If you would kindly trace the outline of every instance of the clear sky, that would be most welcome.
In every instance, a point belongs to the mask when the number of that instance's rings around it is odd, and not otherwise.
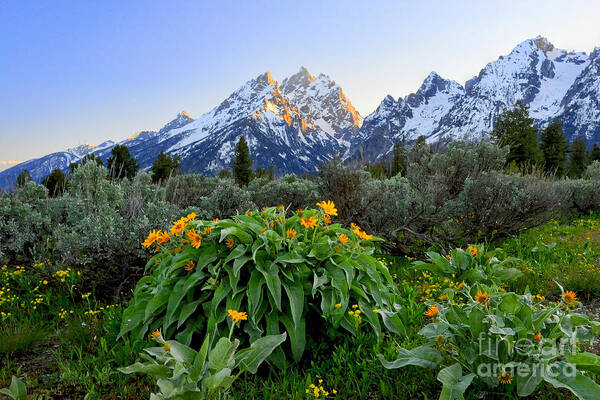
[[[1,0],[0,8],[0,169],[5,168],[7,161],[22,161],[87,142],[98,143],[107,139],[121,140],[138,130],[157,130],[183,109],[195,118],[211,109],[246,81],[267,70],[279,81],[305,65],[313,74],[324,73],[336,80],[361,114],[367,116],[388,93],[396,98],[415,91],[431,70],[463,84],[489,62],[508,52],[521,41],[543,34],[558,48],[589,52],[600,45],[600,1],[547,0],[541,1],[399,1],[310,1],[306,0],[286,1],[222,0],[217,1],[40,1]]]

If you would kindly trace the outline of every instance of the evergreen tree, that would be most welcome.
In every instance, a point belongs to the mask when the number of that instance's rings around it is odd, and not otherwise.
[[[266,171],[261,167],[257,167],[255,171],[254,172],[254,178],[267,178],[267,171]]]
[[[128,147],[124,145],[115,145],[111,151],[112,156],[107,159],[107,164],[111,178],[119,180],[126,177],[131,180],[138,171],[139,167],[136,159],[131,156]]]
[[[230,179],[232,176],[230,171],[226,169],[224,169],[219,172],[218,177],[221,179]]]
[[[600,146],[598,146],[598,143],[594,143],[593,148],[591,154],[591,160],[594,161],[600,161]]]
[[[567,141],[562,129],[562,122],[554,121],[543,130],[540,136],[540,146],[543,157],[543,165],[546,172],[555,173],[559,176],[563,176],[565,173],[565,164],[567,159],[566,154],[568,150]]]
[[[59,169],[54,169],[51,174],[45,177],[42,183],[48,190],[50,197],[57,197],[61,195],[64,191],[66,187],[66,182],[67,184],[66,178],[63,172]]]
[[[572,142],[571,146],[571,150],[569,160],[569,175],[574,178],[578,178],[582,176],[587,167],[590,163],[590,155],[588,150],[584,139],[577,139]]]
[[[403,138],[402,142],[395,142],[393,149],[393,157],[391,166],[390,170],[391,176],[395,176],[398,174],[405,175],[406,169],[406,149],[405,144]]]
[[[69,173],[71,174],[80,166],[78,165],[83,165],[90,161],[95,162],[99,165],[104,166],[104,164],[101,158],[95,154],[93,153],[88,153],[83,157],[79,163],[75,162],[70,164],[69,167]]]
[[[387,177],[387,171],[384,165],[380,163],[373,164],[375,165],[366,164],[367,169],[370,173],[372,178],[377,179],[386,179]]]
[[[19,187],[23,187],[27,182],[32,181],[32,179],[28,169],[24,169],[17,177],[16,181],[16,185]]]
[[[233,164],[233,176],[236,182],[240,186],[245,186],[251,181],[252,177],[252,160],[250,157],[249,149],[245,138],[241,136],[235,150],[235,158]]]
[[[267,175],[270,180],[274,180],[275,178],[275,167],[274,165],[270,165],[267,169]]]
[[[180,165],[180,157],[176,156],[170,156],[161,151],[155,160],[152,167],[151,171],[152,175],[152,179],[154,183],[163,182],[176,173],[177,169]]]
[[[513,109],[507,109],[496,118],[493,130],[490,135],[494,142],[501,146],[509,146],[509,153],[507,157],[507,163],[515,163],[519,168],[538,162],[540,157],[539,152],[537,136],[537,130],[533,125],[533,121],[529,116],[528,110],[519,100]]]
[[[428,145],[424,136],[420,135],[416,140],[410,152],[410,160],[413,162],[419,163],[425,155],[431,154],[431,151]]]

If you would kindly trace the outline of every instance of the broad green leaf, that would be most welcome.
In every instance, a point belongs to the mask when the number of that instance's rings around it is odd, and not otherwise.
[[[471,383],[476,374],[471,373],[465,376],[462,375],[462,368],[458,362],[439,371],[437,378],[443,385],[442,394],[439,398],[439,400],[446,400],[461,399],[467,388]]]
[[[289,316],[288,314],[280,314],[280,320],[285,327],[290,339],[293,360],[297,362],[301,359],[305,348],[306,342],[305,333],[306,335],[305,319],[301,318],[298,324],[294,324],[293,320]]]
[[[193,382],[198,381],[200,377],[204,374],[204,369],[206,362],[207,357],[210,343],[210,339],[208,335],[205,338],[203,343],[200,349],[197,353],[195,357],[194,362],[190,370],[189,380]]]
[[[225,368],[233,368],[235,364],[234,354],[239,344],[237,339],[232,342],[227,337],[221,337],[213,349],[209,352],[208,359],[208,368],[212,371],[219,371]]]
[[[144,319],[147,320],[154,316],[159,309],[165,306],[167,302],[172,291],[172,288],[163,286],[159,289],[158,293],[156,293],[154,297],[149,300],[146,306]]]
[[[592,353],[584,352],[585,353],[569,354],[566,357],[566,361],[576,366],[578,370],[583,370],[592,372],[596,374],[600,374],[600,357],[597,355]]]
[[[297,280],[292,283],[284,283],[283,285],[289,300],[290,308],[294,324],[298,325],[303,316],[304,298],[304,294],[301,281]]]
[[[223,242],[224,239],[231,235],[236,236],[242,243],[247,244],[252,243],[252,236],[239,227],[237,226],[230,226],[232,227],[225,228],[221,230],[220,238],[219,242]]]
[[[582,400],[595,400],[600,399],[600,386],[591,379],[576,371],[574,366],[569,367],[567,362],[559,362],[550,365],[552,370],[556,372],[558,376],[552,376],[548,373],[544,374],[544,379],[555,387],[558,388],[566,388]]]
[[[185,304],[181,309],[178,320],[177,328],[179,328],[186,322],[190,315],[192,315],[196,310],[196,309],[201,302],[202,301],[201,299],[190,303]]]
[[[232,260],[234,260],[242,256],[246,253],[247,247],[244,245],[238,245],[233,249],[225,259],[222,264],[226,264],[228,263]]]
[[[516,314],[521,306],[519,302],[519,296],[514,293],[507,293],[503,296],[498,308],[506,313],[512,314]]]
[[[117,368],[120,372],[125,374],[140,373],[149,375],[156,378],[167,378],[171,376],[171,370],[168,366],[164,365],[154,364],[144,364],[137,362],[130,366],[122,368]]]
[[[523,397],[531,395],[533,393],[543,380],[543,370],[544,366],[541,364],[523,364],[522,366],[518,366],[517,372],[515,378],[515,382],[517,389],[517,394]]]
[[[187,346],[183,344],[173,340],[169,340],[165,342],[168,343],[170,347],[169,353],[177,360],[185,363],[192,364],[195,358],[196,354],[194,350]]]
[[[411,365],[432,369],[437,367],[442,360],[441,354],[435,349],[429,346],[422,346],[411,350],[400,348],[399,351],[398,358],[393,361],[388,361],[381,355],[377,356],[386,369],[396,369]]]
[[[236,364],[240,370],[248,371],[253,374],[255,374],[260,364],[268,357],[272,354],[274,350],[280,346],[286,339],[287,335],[285,333],[278,335],[268,335],[253,342],[249,348],[239,351],[236,356]]]
[[[247,292],[250,318],[253,319],[257,312],[262,298],[262,287],[265,283],[265,280],[262,274],[258,271],[252,271],[248,284]]]
[[[232,382],[235,378],[231,376],[231,372],[232,372],[230,368],[224,368],[219,370],[213,375],[207,377],[202,380],[202,386],[206,388],[211,391],[216,391],[217,389],[220,391],[224,391],[230,387]]]
[[[281,281],[278,274],[279,273],[277,265],[274,263],[270,263],[266,270],[259,269],[261,273],[263,273],[267,286],[272,297],[278,310],[282,311],[281,310]]]

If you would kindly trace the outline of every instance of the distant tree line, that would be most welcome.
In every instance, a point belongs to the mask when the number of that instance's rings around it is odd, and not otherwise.
[[[585,140],[581,138],[575,139],[569,146],[561,123],[555,120],[539,132],[535,127],[527,109],[521,102],[517,102],[514,108],[506,110],[497,117],[490,138],[495,144],[509,149],[506,161],[507,170],[529,172],[535,168],[542,169],[545,173],[558,177],[581,178],[588,165],[595,161],[600,161],[600,146],[595,142],[592,151],[588,151]],[[384,179],[406,174],[408,164],[430,155],[434,150],[428,145],[424,136],[419,136],[410,148],[404,139],[395,142],[390,156],[374,163],[364,163],[363,168],[369,172],[373,178]],[[259,167],[252,169],[253,162],[246,139],[242,135],[236,145],[232,170],[224,169],[217,174],[221,178],[233,178],[239,187],[246,187],[255,178],[275,179],[275,169],[273,164],[266,169]],[[125,145],[116,145],[111,151],[111,155],[106,161],[110,180],[119,181],[124,178],[132,179],[139,170],[139,164]],[[60,196],[69,185],[69,176],[81,165],[91,161],[104,166],[101,158],[92,153],[83,157],[80,162],[69,165],[69,171],[66,175],[59,169],[53,170],[42,182],[48,189],[51,196]],[[153,163],[151,170],[152,182],[157,183],[165,182],[170,178],[179,173],[180,157],[168,155],[161,151]],[[29,170],[23,170],[17,177],[16,184],[21,187],[32,180]]]
[[[540,131],[535,127],[527,109],[521,102],[517,102],[514,108],[506,110],[497,117],[490,138],[493,142],[502,147],[508,146],[509,150],[506,162],[508,170],[528,172],[535,168],[542,169],[546,174],[561,177],[580,178],[588,166],[594,161],[600,161],[600,146],[595,142],[592,151],[588,150],[585,140],[581,138],[577,138],[569,145],[563,130],[562,123],[556,120]],[[384,179],[398,174],[405,175],[407,162],[416,161],[426,152],[432,152],[431,148],[426,142],[424,136],[419,136],[410,150],[403,139],[395,143],[392,152],[391,157],[373,164],[365,163],[364,168],[369,171],[374,178]]]

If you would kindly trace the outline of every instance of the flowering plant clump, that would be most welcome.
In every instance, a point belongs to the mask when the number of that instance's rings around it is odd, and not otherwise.
[[[444,384],[440,399],[461,398],[466,389],[473,383],[484,391],[496,391],[499,387],[509,395],[530,396],[544,381],[558,388],[566,388],[582,399],[600,399],[600,387],[586,374],[599,372],[600,356],[585,352],[584,344],[592,342],[600,333],[600,322],[594,321],[577,311],[578,304],[574,292],[563,291],[562,300],[556,303],[547,303],[530,294],[520,295],[500,291],[494,286],[475,285],[471,287],[466,283],[460,290],[450,291],[447,301],[432,303],[425,314],[430,321],[418,334],[428,340],[426,344],[411,350],[401,349],[397,361],[388,361],[379,356],[385,368],[391,369],[411,365],[434,368],[449,364],[439,372],[438,380]],[[467,301],[456,302],[456,294]]]
[[[415,261],[412,267],[422,270],[426,270],[434,274],[448,278],[458,282],[465,282],[471,284],[478,282],[486,284],[498,284],[521,276],[522,272],[511,265],[519,261],[519,259],[511,257],[500,259],[496,256],[494,252],[485,252],[485,247],[482,245],[469,245],[467,250],[459,249],[455,249],[445,256],[433,251],[426,253],[429,260],[423,261]]]
[[[165,340],[160,331],[156,330],[150,335],[160,346],[145,349],[146,354],[142,354],[143,362],[137,362],[133,365],[117,369],[124,374],[140,373],[154,377],[161,392],[150,394],[150,400],[171,399],[217,399],[224,398],[235,380],[244,372],[256,373],[257,369],[268,356],[286,340],[286,334],[276,335],[269,335],[257,340],[247,348],[238,351],[240,343],[238,339],[221,337],[211,350],[209,336],[206,337],[199,351],[173,340]]]
[[[405,334],[404,326],[396,302],[397,293],[388,269],[372,255],[376,238],[355,225],[350,230],[333,221],[337,211],[332,201],[317,203],[319,208],[290,212],[282,206],[265,208],[261,212],[251,211],[223,220],[204,221],[191,214],[175,222],[168,232],[168,241],[164,231],[152,231],[143,244],[156,253],[147,264],[148,275],[140,280],[134,292],[134,297],[124,314],[121,335],[131,332],[141,337],[160,327],[165,337],[172,337],[189,344],[194,333],[206,331],[212,338],[224,335],[231,321],[227,310],[239,310],[247,320],[244,331],[250,343],[265,335],[287,331],[291,353],[295,360],[301,359],[306,341],[306,314],[314,311],[335,326],[356,334],[358,316],[372,327],[377,335],[381,336],[381,324],[395,333]],[[284,352],[279,348],[271,359],[279,365],[285,361]]]

